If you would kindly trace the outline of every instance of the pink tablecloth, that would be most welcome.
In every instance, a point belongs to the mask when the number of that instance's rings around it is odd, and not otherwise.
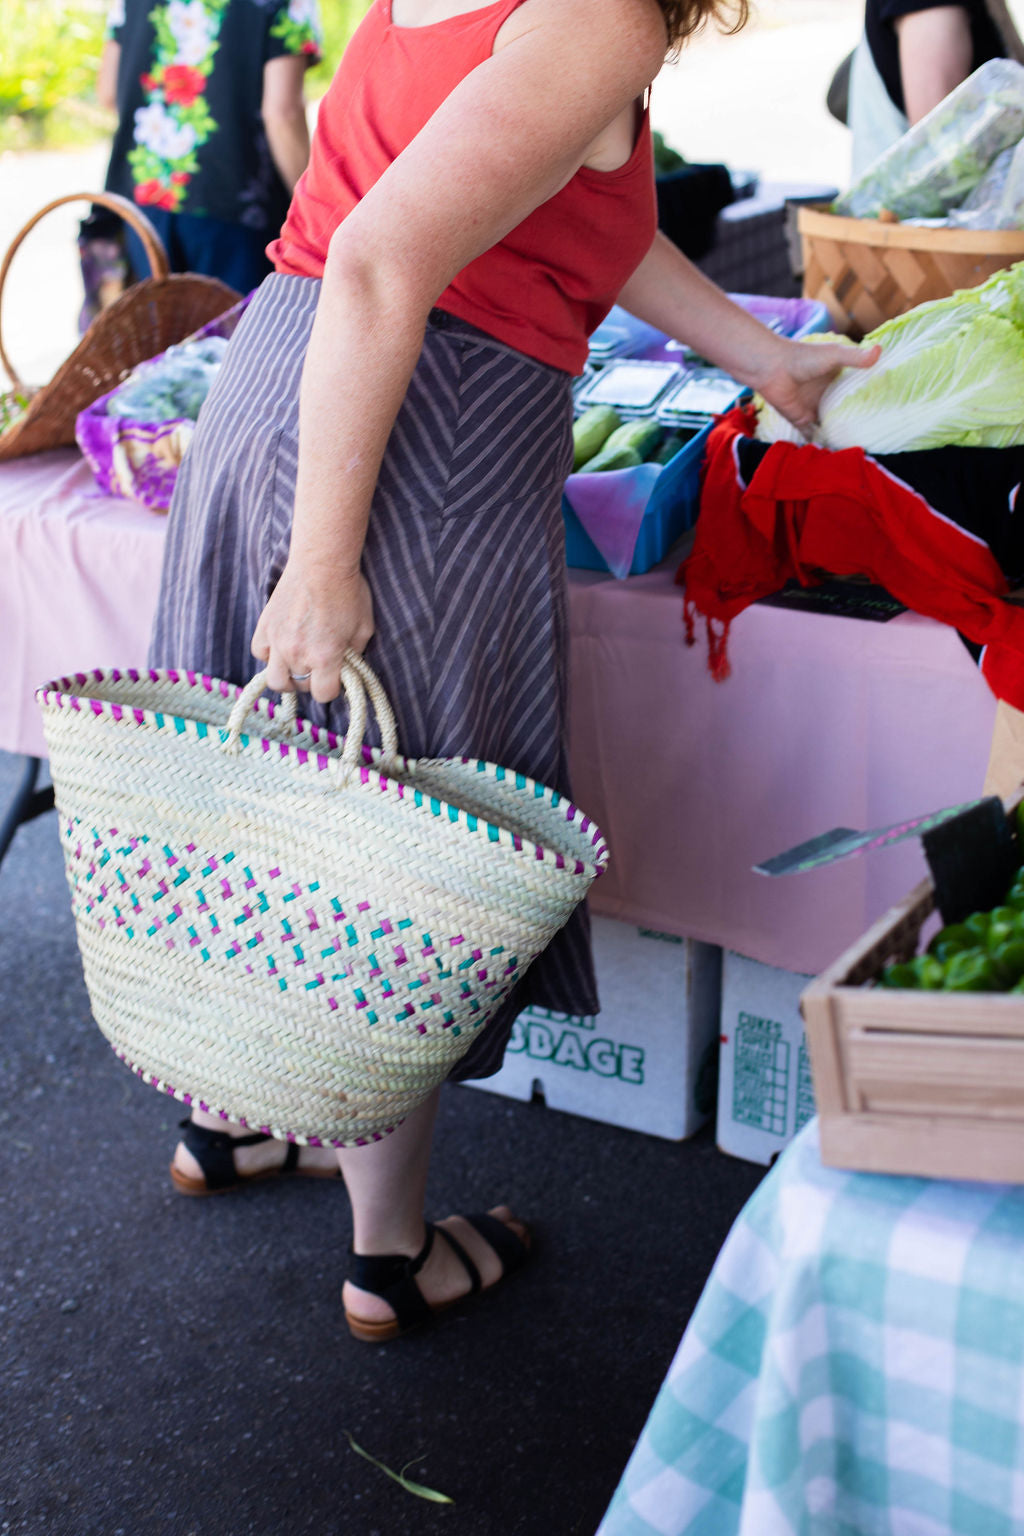
[[[592,906],[607,915],[724,945],[765,963],[812,973],[826,965],[926,872],[917,840],[800,875],[772,879],[752,873],[753,863],[838,825],[865,830],[981,794],[996,704],[955,630],[909,613],[882,624],[753,605],[735,620],[729,642],[732,677],[716,684],[707,673],[705,646],[684,646],[681,590],[672,584],[672,563],[627,583],[574,571],[572,584],[574,793],[607,833],[612,866],[593,891]]]
[[[0,683],[0,749],[45,756],[41,722],[32,691],[44,681],[91,667],[138,666],[145,663],[150,618],[155,605],[166,518],[132,502],[99,496],[90,469],[76,449],[62,449],[0,464],[0,607],[5,662]]]
[[[804,875],[772,880],[751,873],[753,862],[837,825],[868,828],[972,797],[982,789],[995,703],[955,631],[911,614],[881,625],[754,606],[736,621],[731,640],[733,676],[721,685],[709,679],[704,648],[684,646],[679,592],[670,563],[626,582],[584,571],[571,571],[572,747],[576,797],[609,835],[613,865],[593,891],[594,910],[644,926],[699,938],[791,970],[818,971],[919,877],[924,863],[916,841]],[[143,663],[166,520],[134,504],[93,496],[90,473],[73,450],[0,464],[0,596],[6,664],[0,674],[0,749],[42,755],[45,749],[31,690],[43,680],[86,667]]]

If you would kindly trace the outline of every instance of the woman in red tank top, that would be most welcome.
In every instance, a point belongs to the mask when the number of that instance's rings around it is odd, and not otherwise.
[[[485,755],[568,791],[564,749],[565,609],[559,491],[570,464],[571,380],[585,359],[588,335],[615,301],[715,361],[801,426],[812,421],[823,389],[838,368],[874,360],[828,344],[806,346],[776,336],[727,299],[656,231],[647,90],[668,52],[710,18],[745,20],[746,0],[372,0],[321,110],[310,163],[272,253],[276,269],[251,304],[201,419],[172,507],[152,665],[185,665],[243,682],[258,657],[273,689],[307,693],[306,713],[342,730],[339,673],[345,651],[370,649],[404,725],[400,743],[407,755]],[[343,1297],[348,1324],[359,1339],[387,1339],[479,1287],[489,1288],[527,1255],[530,1232],[505,1206],[431,1227],[422,1210],[437,1093],[387,1137],[365,1148],[291,1150],[195,1110],[171,1169],[180,1190],[201,1194],[279,1169],[343,1175],[353,1207],[354,1255]],[[503,1001],[474,1044],[464,1076],[495,1071],[516,1011],[527,999],[578,1014],[597,1010],[581,913],[526,974],[534,989]]]

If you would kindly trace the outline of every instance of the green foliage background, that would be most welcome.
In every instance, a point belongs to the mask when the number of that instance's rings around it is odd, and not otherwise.
[[[95,103],[95,78],[104,36],[107,0],[0,0],[0,150],[62,146],[106,136],[112,129],[111,119]],[[368,7],[369,0],[320,0],[325,35],[324,60],[308,74],[308,95],[315,96],[323,93],[349,38]]]
[[[43,142],[48,121],[65,102],[90,98],[103,34],[103,11],[86,0],[61,5],[55,0],[0,0],[0,123],[15,137],[19,127],[30,141]]]
[[[309,72],[309,95],[320,95],[325,90],[346,46],[349,39],[369,7],[370,0],[320,0],[320,7],[324,28],[324,58],[322,63]]]

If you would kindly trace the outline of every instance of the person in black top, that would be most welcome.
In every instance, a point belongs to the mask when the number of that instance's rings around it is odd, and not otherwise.
[[[866,0],[864,38],[855,55],[850,80],[850,126],[853,133],[853,178],[913,124],[921,119],[984,61],[1005,55],[1005,46],[983,0],[961,0],[954,5],[933,0]]]
[[[98,83],[100,104],[117,110],[118,119],[105,186],[135,201],[152,221],[167,248],[172,270],[214,275],[243,294],[253,289],[271,269],[264,247],[279,233],[292,191],[307,162],[310,149],[303,88],[306,67],[320,57],[319,0],[112,0]],[[127,254],[133,277],[146,276],[149,268],[136,235],[126,229]]]

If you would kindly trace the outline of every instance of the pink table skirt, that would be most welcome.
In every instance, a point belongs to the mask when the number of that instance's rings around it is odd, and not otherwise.
[[[590,898],[595,911],[643,926],[716,943],[785,969],[816,972],[919,879],[925,865],[916,841],[807,874],[772,880],[752,873],[752,863],[837,825],[864,829],[976,796],[983,785],[995,702],[954,630],[911,614],[880,624],[753,606],[735,622],[730,642],[733,677],[716,685],[707,672],[704,645],[684,646],[681,593],[666,567],[624,582],[590,572],[570,571],[572,639],[572,747],[575,796],[609,836],[613,864]],[[32,690],[43,681],[85,668],[144,664],[166,520],[134,504],[97,496],[87,466],[72,449],[0,465],[0,600],[7,662],[0,685],[0,750],[46,754]]]
[[[45,757],[46,750],[33,690],[45,681],[92,667],[139,666],[145,662],[151,616],[155,608],[166,518],[132,502],[100,496],[90,469],[76,449],[62,449],[0,464],[0,598],[6,662],[0,684],[0,749]]]
[[[752,872],[753,863],[835,827],[868,829],[977,796],[982,792],[996,703],[955,630],[909,612],[883,624],[753,605],[734,622],[729,642],[732,676],[721,684],[710,679],[705,644],[684,645],[681,590],[672,583],[675,561],[624,583],[582,572],[572,572],[572,710],[574,793],[608,837],[612,863],[590,898],[596,912],[722,945],[770,965],[811,973],[818,972],[927,872],[919,843],[914,840],[801,875],[770,879]]]

